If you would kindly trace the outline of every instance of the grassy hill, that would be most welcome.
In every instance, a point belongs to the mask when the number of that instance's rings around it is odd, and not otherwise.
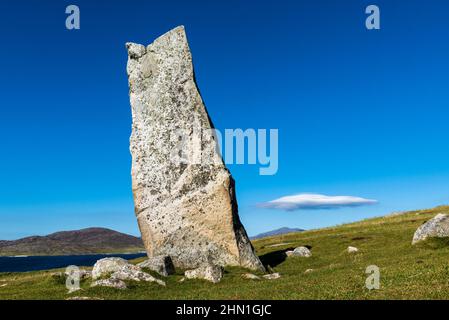
[[[325,229],[300,232],[266,238],[252,241],[263,262],[270,264],[275,271],[280,273],[282,277],[276,280],[252,280],[242,279],[241,274],[247,270],[239,268],[227,268],[223,280],[219,283],[214,285],[201,280],[187,280],[181,283],[182,271],[175,275],[167,278],[167,287],[164,288],[152,283],[129,283],[129,288],[123,291],[107,288],[89,288],[89,279],[82,283],[83,291],[67,295],[63,281],[52,278],[49,271],[18,274],[0,274],[0,299],[16,299],[20,298],[39,299],[64,299],[71,296],[84,296],[111,299],[449,299],[449,241],[434,239],[417,246],[410,246],[415,229],[425,221],[439,213],[449,213],[449,207],[439,207],[433,209],[417,211],[366,220],[359,222]],[[379,291],[365,289],[366,267],[373,264],[379,266],[381,274]],[[310,245],[314,256],[310,258],[284,257],[283,250],[300,245]],[[350,245],[359,248],[359,253],[349,254],[344,250]],[[308,269],[314,269],[309,273],[303,273]]]

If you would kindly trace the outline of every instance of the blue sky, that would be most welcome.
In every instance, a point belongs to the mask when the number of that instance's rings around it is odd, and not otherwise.
[[[216,128],[279,128],[279,172],[273,176],[259,176],[257,166],[233,165],[229,167],[237,183],[237,192],[241,218],[250,235],[284,226],[310,229],[351,221],[399,210],[422,208],[449,203],[449,157],[447,120],[449,116],[449,31],[447,24],[448,1],[322,1],[176,1],[84,1],[7,1],[0,2],[1,66],[0,80],[1,96],[0,135],[3,139],[0,163],[0,239],[12,239],[28,235],[93,226],[103,226],[134,234],[138,233],[133,211],[130,174],[129,138],[131,122],[127,83],[125,42],[132,41],[147,44],[177,25],[185,26],[193,55],[198,84]],[[354,196],[378,200],[375,205],[327,210],[304,210],[286,211],[259,207],[259,203],[298,193]],[[70,4],[79,5],[81,12],[81,30],[65,30],[65,7]],[[381,12],[381,30],[366,30],[364,9],[370,4],[378,4]]]

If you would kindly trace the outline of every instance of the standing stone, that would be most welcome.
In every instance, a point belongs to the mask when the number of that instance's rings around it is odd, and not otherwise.
[[[228,265],[263,270],[263,266],[255,254],[246,232],[239,219],[236,199],[234,182],[221,157],[212,131],[213,127],[195,82],[192,58],[183,26],[174,29],[163,35],[146,47],[139,44],[127,43],[128,55],[127,69],[129,81],[133,123],[130,144],[132,159],[132,185],[137,219],[144,243],[149,257],[160,256],[170,256],[175,266],[186,269],[198,267],[207,263],[223,266]]]

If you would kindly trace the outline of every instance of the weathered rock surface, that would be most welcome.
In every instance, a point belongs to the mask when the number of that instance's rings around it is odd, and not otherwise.
[[[445,237],[449,237],[449,216],[446,214],[438,214],[433,218],[429,220],[420,226],[415,232],[413,237],[412,244],[414,244],[432,237],[439,237],[437,238]]]
[[[207,264],[193,270],[189,270],[185,272],[185,278],[190,279],[202,279],[210,281],[214,283],[219,283],[223,275],[223,270],[221,266],[214,265],[210,264]]]
[[[359,251],[359,249],[355,247],[351,246],[348,246],[347,251],[349,253],[355,253]]]
[[[170,257],[166,256],[155,256],[157,257],[152,257],[136,265],[142,268],[147,268],[158,273],[159,274],[163,276],[167,276],[175,273],[175,269],[172,261]]]
[[[273,273],[269,274],[263,275],[263,278],[266,279],[270,280],[279,279],[281,277],[279,273]]]
[[[91,284],[91,287],[101,286],[110,287],[118,289],[126,289],[127,287],[125,282],[119,279],[113,278],[108,278],[110,279],[106,279],[98,280],[96,281]]]
[[[157,279],[151,275],[147,273],[140,270],[140,268],[136,268],[136,266],[131,265],[127,265],[116,271],[111,275],[111,279],[128,280],[137,281],[154,282],[164,286],[166,285],[164,281]]]
[[[127,69],[129,82],[133,124],[130,142],[130,149],[132,156],[132,182],[136,214],[143,241],[149,257],[158,256],[170,256],[175,266],[186,269],[198,267],[210,261],[217,265],[241,266],[253,269],[264,270],[263,266],[255,254],[246,232],[239,219],[234,182],[217,149],[217,145],[212,130],[213,126],[207,113],[195,81],[192,59],[185,32],[183,27],[177,27],[157,39],[147,47],[133,43],[127,43],[128,55]]]
[[[286,252],[287,256],[307,257],[311,257],[312,255],[311,251],[306,247],[302,246],[296,248],[292,251],[288,251]]]
[[[164,286],[166,285],[164,281],[157,279],[151,275],[147,273],[142,271],[140,267],[130,263],[126,260],[121,258],[111,257],[113,258],[106,258],[98,260],[94,266],[92,273],[92,278],[97,279],[103,276],[109,276],[108,281],[97,281],[93,283],[96,285],[105,286],[109,286],[121,288],[121,281],[126,280],[138,281],[155,282],[159,284]]]
[[[97,279],[102,276],[118,271],[123,267],[131,264],[127,260],[120,258],[116,257],[112,257],[110,258],[106,258],[98,260],[95,264],[92,271],[92,277],[93,279]]]

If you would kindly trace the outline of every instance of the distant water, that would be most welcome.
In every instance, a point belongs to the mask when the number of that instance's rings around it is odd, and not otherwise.
[[[33,256],[11,257],[0,257],[0,272],[21,272],[43,270],[59,268],[64,268],[70,265],[83,266],[93,266],[97,260],[108,257],[120,257],[128,260],[146,256],[146,253],[136,253],[134,254],[107,254],[85,255],[48,256]]]

